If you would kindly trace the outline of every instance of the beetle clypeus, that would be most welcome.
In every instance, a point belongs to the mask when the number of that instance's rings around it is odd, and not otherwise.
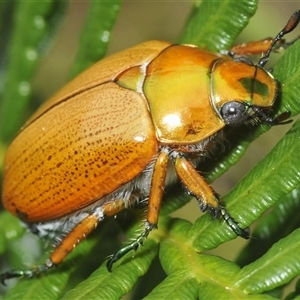
[[[277,94],[277,82],[264,67],[274,47],[289,45],[281,38],[296,27],[300,18],[300,11],[296,11],[282,31],[273,39],[248,43],[231,49],[226,55],[208,52],[191,45],[173,45],[167,42],[151,41],[136,46],[102,60],[81,74],[50,99],[31,117],[11,143],[6,154],[4,169],[3,202],[6,209],[26,223],[33,232],[43,236],[59,230],[64,232],[63,237],[59,237],[60,241],[44,264],[28,270],[12,270],[1,275],[2,282],[13,277],[31,277],[61,263],[70,251],[102,221],[105,216],[112,216],[134,203],[148,198],[148,210],[144,230],[138,238],[109,258],[107,266],[110,271],[114,263],[126,253],[139,247],[157,223],[168,167],[172,163],[174,172],[186,188],[198,201],[202,210],[211,212],[215,218],[219,213],[237,235],[248,238],[248,229],[242,229],[221,204],[218,196],[195,169],[192,160],[204,156],[210,151],[213,143],[222,140],[222,129],[227,125],[235,127],[247,123],[253,124],[264,122],[271,125],[282,124],[291,115],[287,111],[272,119],[269,113]],[[246,59],[247,54],[265,53],[256,65]]]

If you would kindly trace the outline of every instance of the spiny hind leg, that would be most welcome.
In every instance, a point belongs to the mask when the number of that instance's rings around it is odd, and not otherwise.
[[[52,267],[60,264],[64,259],[79,243],[95,229],[100,221],[106,216],[111,216],[115,215],[131,204],[136,202],[138,196],[136,194],[132,194],[129,200],[119,199],[106,203],[100,207],[95,209],[95,213],[93,213],[87,216],[81,221],[68,233],[63,237],[59,243],[54,249],[51,254],[49,258],[42,264],[30,269],[20,270],[11,270],[4,273],[0,275],[0,280],[5,286],[5,281],[12,278],[22,277],[26,278],[30,278],[38,275],[48,270]]]

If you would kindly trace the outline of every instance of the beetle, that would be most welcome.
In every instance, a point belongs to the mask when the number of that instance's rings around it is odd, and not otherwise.
[[[288,45],[282,38],[299,24],[300,11],[296,11],[283,29],[274,39],[248,43],[234,48],[226,54],[214,53],[189,45],[175,45],[167,42],[155,41],[146,42],[101,60],[77,77],[41,106],[25,124],[9,146],[6,154],[4,166],[3,203],[6,209],[26,223],[31,231],[41,236],[54,235],[58,232],[64,232],[57,239],[58,243],[45,263],[29,270],[10,270],[1,275],[1,281],[15,277],[31,277],[61,263],[68,253],[98,225],[105,217],[114,215],[133,204],[148,198],[147,216],[143,232],[131,243],[109,258],[107,267],[110,271],[114,263],[128,252],[137,249],[157,225],[165,185],[172,181],[175,174],[189,193],[196,198],[202,211],[210,211],[214,217],[221,216],[238,236],[249,238],[249,231],[241,227],[227,211],[220,198],[195,168],[194,163],[213,150],[213,145],[223,140],[223,129],[227,126],[237,127],[243,124],[254,124],[264,122],[270,125],[284,124],[291,114],[287,111],[272,119],[270,112],[277,96],[278,84],[269,71],[264,68],[271,52],[279,42],[282,47]],[[256,65],[245,56],[257,53],[265,53]],[[173,168],[170,176],[169,167]]]

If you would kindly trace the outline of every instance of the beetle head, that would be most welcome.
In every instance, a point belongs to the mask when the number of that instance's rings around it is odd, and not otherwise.
[[[300,21],[300,10],[296,10],[283,29],[275,37],[267,50],[256,65],[244,59],[231,60],[219,59],[215,61],[212,67],[211,72],[212,85],[211,86],[211,102],[219,116],[224,120],[225,124],[233,126],[238,126],[245,123],[256,123],[262,121],[271,125],[275,125],[287,123],[286,119],[290,116],[289,110],[273,118],[269,117],[269,112],[276,98],[277,90],[277,83],[271,74],[264,69],[265,64],[268,62],[271,52],[274,48],[277,42],[283,41],[283,45],[288,46],[293,43],[286,43],[282,38],[287,34],[295,29]]]
[[[275,123],[269,118],[268,113],[273,105],[277,95],[277,82],[270,73],[260,66],[254,65],[245,61],[237,61],[226,59],[219,59],[214,62],[211,71],[211,80],[210,101],[221,119],[228,125],[236,127],[246,123],[254,124],[263,121],[273,125]]]

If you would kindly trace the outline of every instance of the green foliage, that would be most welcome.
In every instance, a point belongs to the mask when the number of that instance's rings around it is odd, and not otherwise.
[[[1,140],[7,142],[17,131],[23,124],[25,120],[23,116],[30,104],[31,90],[30,80],[36,70],[40,55],[43,51],[44,47],[43,43],[47,43],[55,25],[59,20],[62,11],[65,5],[62,1],[43,1],[38,5],[34,2],[21,1],[16,4],[7,2],[2,5],[1,17],[4,25],[8,21],[12,22],[11,15],[8,19],[6,15],[13,9],[14,30],[11,33],[11,39],[9,43],[9,48],[5,50],[9,53],[6,72],[1,88],[0,133]],[[1,46],[5,43],[5,37],[3,33]]]
[[[108,273],[103,262],[106,256],[116,251],[119,246],[117,237],[123,234],[122,227],[128,237],[133,237],[140,223],[140,217],[131,212],[120,216],[117,223],[113,220],[108,220],[69,255],[62,265],[40,277],[27,280],[21,280],[7,292],[3,299],[119,299],[137,286],[132,298],[159,299],[270,299],[279,298],[285,285],[300,274],[300,236],[298,211],[300,206],[299,138],[300,122],[296,120],[288,133],[262,161],[254,167],[224,199],[227,208],[243,228],[259,220],[253,233],[254,237],[240,254],[236,263],[210,254],[209,250],[237,237],[221,220],[213,220],[209,214],[203,215],[193,224],[185,220],[170,217],[169,214],[188,202],[190,198],[181,193],[181,188],[176,188],[167,194],[161,213],[158,230],[153,231],[145,243],[133,257],[131,252],[114,265],[113,272]],[[42,39],[44,42],[58,20],[57,8],[64,1],[26,2],[21,1],[13,7],[16,22],[8,50],[9,59],[6,65],[5,85],[1,87],[0,118],[1,149],[20,125],[18,121],[29,108],[30,93],[11,94],[24,82],[29,83],[39,60],[30,64],[24,54],[30,48],[37,53]],[[181,39],[184,43],[193,43],[211,50],[228,49],[256,10],[256,1],[206,1],[194,7]],[[102,57],[107,45],[107,39],[120,5],[118,1],[108,2],[94,1],[81,40],[81,49],[72,74]],[[290,110],[295,117],[299,112],[300,63],[300,43],[297,42],[285,51],[284,55],[274,66],[274,76],[281,83],[282,91],[278,111]],[[32,253],[33,245],[26,249],[23,231],[15,218],[4,212],[0,214],[0,253],[5,254],[2,264],[8,259],[12,268],[20,267],[22,261],[27,263],[36,262],[36,254]],[[240,158],[251,141],[267,130],[269,126],[261,126],[245,136],[232,135],[232,148],[223,154],[218,162],[208,165],[208,180],[212,181],[224,172]],[[45,25],[44,29],[30,27],[36,15],[42,16]],[[32,39],[25,41],[19,33],[22,27],[31,32]],[[294,299],[299,293],[299,283],[288,299]],[[12,7],[1,5],[2,15]],[[39,261],[43,262],[47,256],[47,252]],[[95,38],[104,35],[104,39]],[[138,220],[128,224],[129,220]],[[261,217],[268,210],[268,215]],[[7,262],[3,268],[8,269]],[[19,17],[21,10],[24,15]]]

